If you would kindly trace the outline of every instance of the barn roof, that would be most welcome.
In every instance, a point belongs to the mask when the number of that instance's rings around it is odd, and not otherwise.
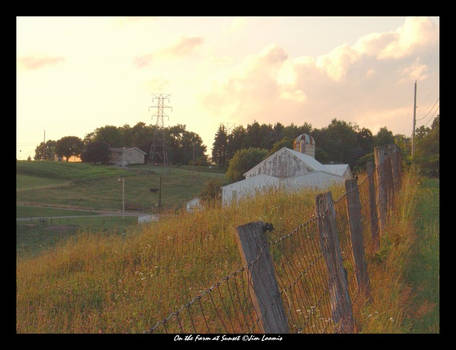
[[[304,153],[299,152],[285,147],[284,147],[272,155],[268,157],[253,167],[243,174],[246,177],[248,177],[249,173],[253,171],[257,168],[261,166],[276,154],[280,152],[289,152],[301,161],[309,168],[314,171],[319,172],[323,172],[333,174],[339,176],[343,176],[349,166],[348,164],[329,164],[325,165],[320,163],[314,158]]]

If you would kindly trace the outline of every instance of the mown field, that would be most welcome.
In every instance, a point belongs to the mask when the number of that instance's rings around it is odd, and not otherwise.
[[[17,198],[18,202],[41,203],[97,209],[108,209],[119,210],[122,206],[122,187],[119,177],[125,176],[125,191],[126,209],[153,212],[157,210],[158,200],[158,192],[151,192],[150,189],[159,189],[161,175],[162,188],[161,201],[163,209],[174,209],[184,207],[186,202],[199,194],[206,182],[213,178],[224,179],[224,174],[208,168],[198,169],[196,167],[166,168],[145,165],[135,166],[128,170],[113,167],[88,165],[81,163],[34,162],[18,162],[17,171]],[[54,185],[61,185],[57,187],[38,188],[41,185]]]

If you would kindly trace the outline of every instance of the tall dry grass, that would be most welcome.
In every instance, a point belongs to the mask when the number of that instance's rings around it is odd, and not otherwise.
[[[297,193],[286,193],[272,191],[229,207],[211,207],[199,212],[165,216],[161,221],[131,232],[126,236],[105,236],[101,233],[84,233],[33,259],[17,260],[17,333],[135,333],[144,331],[199,294],[217,281],[241,267],[241,261],[235,239],[236,226],[259,220],[274,224],[274,230],[268,237],[273,240],[293,230],[313,215],[316,191],[301,191]],[[401,194],[386,234],[382,239],[382,249],[375,254],[367,254],[368,270],[372,287],[371,300],[364,300],[361,295],[353,305],[359,331],[386,333],[401,331],[403,315],[402,303],[407,296],[407,290],[402,281],[402,266],[406,260],[413,234],[410,222],[413,211],[416,176],[412,174],[406,176]],[[331,189],[334,200],[342,196],[344,187],[335,186]]]

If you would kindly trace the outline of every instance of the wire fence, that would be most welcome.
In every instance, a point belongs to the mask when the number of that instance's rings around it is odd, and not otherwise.
[[[332,213],[327,211],[319,217],[317,212],[292,231],[285,234],[276,233],[267,236],[262,244],[261,240],[253,241],[252,248],[256,255],[237,270],[215,282],[211,286],[164,318],[156,322],[146,333],[263,333],[268,329],[282,329],[284,333],[333,333],[342,331],[338,326],[340,319],[346,319],[347,309],[337,304],[340,300],[335,295],[340,287],[340,277],[334,276],[325,253],[328,243],[322,235],[318,220]],[[355,256],[348,212],[349,192],[345,193],[333,202],[337,236],[334,250],[336,259],[339,249],[348,290],[348,305],[353,309],[359,308],[364,299],[360,297],[363,291],[360,287],[359,262],[355,261]],[[364,252],[374,252],[375,246],[372,219],[377,213],[371,202],[372,191],[371,183],[375,184],[376,203],[382,200],[377,187],[382,184],[379,172],[389,162],[389,170],[399,163],[391,154],[398,155],[393,148],[385,151],[388,156],[382,161],[376,157],[375,171],[367,175],[357,183],[359,203],[361,234],[359,238]],[[265,265],[271,260],[272,273],[267,274]],[[285,328],[274,328],[276,321],[285,323]],[[387,185],[393,187],[392,181]],[[265,229],[272,229],[266,225]]]

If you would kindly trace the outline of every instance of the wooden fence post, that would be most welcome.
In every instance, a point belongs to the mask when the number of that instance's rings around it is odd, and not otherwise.
[[[316,216],[318,219],[318,225],[320,236],[320,243],[323,255],[325,259],[329,277],[329,289],[332,318],[336,325],[336,332],[341,333],[354,333],[354,323],[352,305],[348,289],[347,275],[342,263],[342,258],[337,230],[335,210],[331,192],[326,193],[320,194],[316,197]]]
[[[388,220],[389,219],[392,207],[394,193],[393,188],[392,164],[391,154],[390,154],[388,145],[384,145],[386,146],[383,146],[385,154],[384,168],[385,170],[385,174],[386,202],[386,220]]]
[[[376,197],[379,222],[379,232],[382,236],[385,232],[386,219],[387,209],[387,194],[386,173],[385,169],[386,159],[385,149],[382,147],[374,147],[374,154],[375,164],[377,179],[377,193]]]
[[[237,241],[243,263],[248,266],[247,273],[253,288],[249,288],[253,304],[258,315],[260,315],[260,321],[264,333],[289,333],[288,321],[284,309],[277,281],[275,277],[275,271],[268,244],[265,234],[265,223],[260,222],[253,222],[237,227]]]
[[[358,291],[368,295],[369,293],[369,281],[366,263],[362,232],[361,213],[361,206],[357,181],[356,179],[347,179],[345,182],[347,206],[347,215],[349,222],[350,233],[353,258],[354,258],[356,277],[358,287]]]
[[[391,170],[392,176],[393,192],[396,197],[399,190],[400,175],[399,174],[398,153],[397,147],[395,144],[391,144],[389,145],[388,146],[388,151],[391,161]]]
[[[376,198],[376,194],[374,176],[374,169],[373,162],[369,161],[367,164],[367,171],[369,187],[369,204],[370,220],[370,224],[372,239],[374,250],[378,250],[380,246],[379,233],[379,229],[377,211]]]

